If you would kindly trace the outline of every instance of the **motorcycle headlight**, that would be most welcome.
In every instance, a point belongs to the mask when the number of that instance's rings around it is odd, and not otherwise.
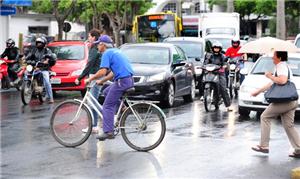
[[[231,64],[230,66],[230,70],[235,70],[236,66],[235,64]]]
[[[166,72],[162,72],[164,73],[160,73],[155,75],[150,76],[147,81],[150,82],[157,81],[161,81],[165,78]]]
[[[27,65],[26,68],[27,71],[30,72],[33,70],[33,66],[31,65]]]
[[[203,71],[201,67],[200,66],[196,66],[195,70],[195,74],[198,75],[202,74],[202,70]]]
[[[0,65],[3,63],[5,62],[2,60],[0,60]]]
[[[79,76],[82,72],[84,70],[81,69],[79,70],[73,71],[71,74],[71,76]]]

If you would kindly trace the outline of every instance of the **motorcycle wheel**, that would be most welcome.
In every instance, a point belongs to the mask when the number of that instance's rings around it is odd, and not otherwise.
[[[231,76],[229,79],[229,93],[231,100],[233,97],[233,83],[232,85],[233,81],[233,79]]]
[[[38,94],[38,98],[41,104],[46,101],[46,91],[44,86],[43,85],[43,90],[41,94]]]
[[[30,104],[28,103],[31,101],[32,95],[32,91],[33,93],[32,88],[31,81],[24,81],[22,85],[21,94],[21,98],[24,105]]]
[[[219,102],[215,98],[216,95],[214,95],[215,91],[214,87],[210,85],[209,87],[206,86],[204,90],[204,96],[203,94],[204,101],[204,105],[206,112],[210,112],[214,111],[218,109]]]

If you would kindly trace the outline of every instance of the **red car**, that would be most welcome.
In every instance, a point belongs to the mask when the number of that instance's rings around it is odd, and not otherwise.
[[[52,77],[51,80],[52,88],[54,92],[60,90],[72,90],[81,91],[81,94],[84,95],[86,90],[83,78],[79,86],[74,83],[83,70],[87,62],[88,58],[88,43],[80,41],[60,41],[58,42],[50,42],[47,46],[51,51],[57,55],[57,60],[56,64],[52,67],[52,71],[56,73],[56,76]]]

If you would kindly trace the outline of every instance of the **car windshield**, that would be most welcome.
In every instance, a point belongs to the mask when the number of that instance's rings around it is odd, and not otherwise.
[[[48,47],[51,51],[57,55],[57,59],[60,60],[83,60],[84,58],[84,46],[82,45],[70,45],[68,46],[50,46]]]
[[[261,57],[261,58],[256,64],[252,70],[251,74],[263,74],[268,71],[273,72],[274,70],[275,65],[273,63],[272,57]],[[290,57],[289,59],[288,57],[288,62],[287,62],[290,69],[292,70],[293,76],[300,76],[300,58]]]
[[[188,58],[195,58],[197,57],[202,58],[203,56],[203,44],[201,43],[192,42],[184,41],[168,41],[168,43],[171,43],[176,45],[180,47],[186,54]]]
[[[148,64],[159,64],[164,65],[169,64],[170,60],[169,59],[170,55],[169,54],[169,50],[170,49],[161,47],[143,46],[145,47],[137,46],[129,46],[121,48],[121,50],[124,54],[128,56],[131,63]]]
[[[212,42],[212,43],[216,41],[220,42],[222,44],[223,48],[224,49],[228,49],[231,45],[231,40],[227,38],[209,38],[208,40]]]

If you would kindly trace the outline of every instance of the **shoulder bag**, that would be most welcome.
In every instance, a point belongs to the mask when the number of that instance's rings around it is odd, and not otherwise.
[[[288,79],[286,84],[282,85],[274,83],[272,85],[269,90],[268,89],[264,96],[267,102],[272,103],[282,103],[291,101],[298,100],[298,95],[297,90],[294,83],[290,81],[290,72],[288,67]],[[277,76],[277,70],[275,73],[275,76]]]

